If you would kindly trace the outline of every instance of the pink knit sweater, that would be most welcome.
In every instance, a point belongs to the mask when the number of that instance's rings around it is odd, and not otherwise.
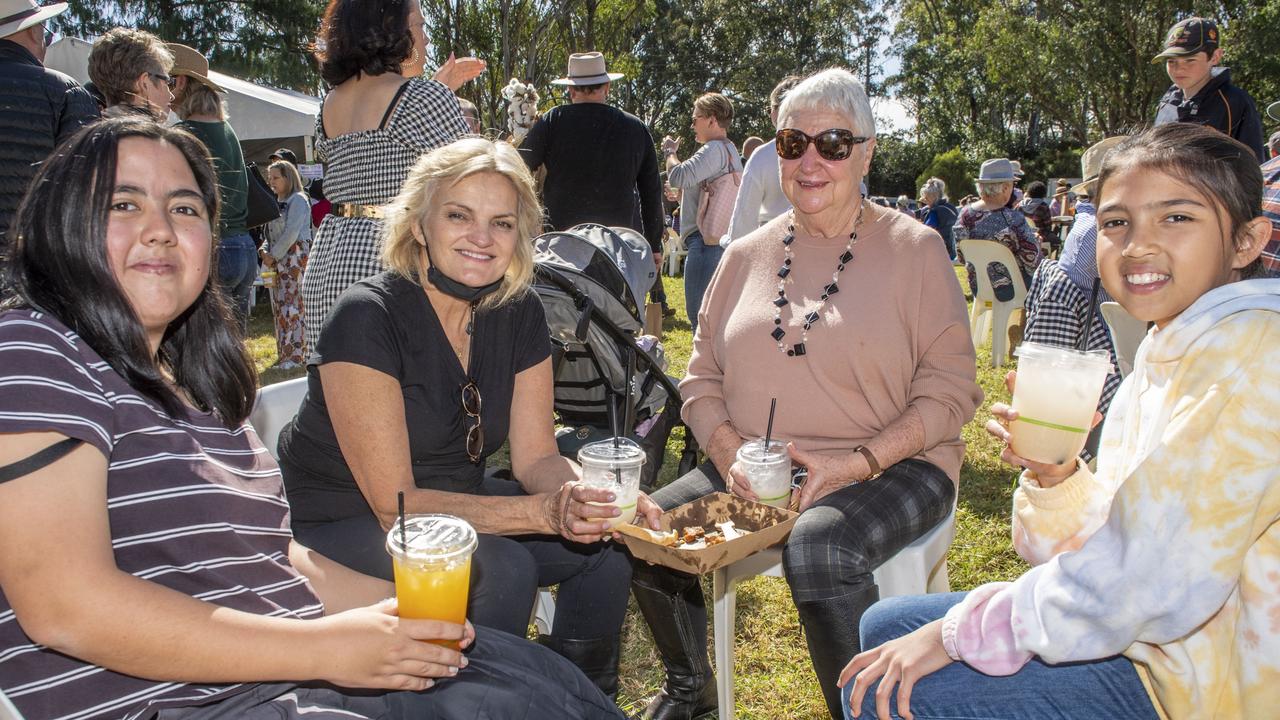
[[[924,449],[915,457],[933,463],[957,483],[964,450],[959,431],[973,416],[983,394],[975,382],[976,362],[963,295],[942,241],[935,232],[903,214],[868,204],[851,261],[840,275],[838,288],[809,332],[804,357],[786,357],[771,337],[779,271],[784,257],[782,241],[793,218],[788,212],[728,247],[704,297],[688,373],[680,386],[684,401],[682,416],[702,443],[726,420],[745,439],[765,434],[770,397],[779,399],[773,436],[795,442],[800,449],[832,454],[846,453],[871,440],[903,413],[916,413],[925,428]],[[781,311],[787,347],[800,340],[803,315],[817,308],[823,287],[830,283],[848,237],[827,240],[797,233],[788,297],[792,304]]]

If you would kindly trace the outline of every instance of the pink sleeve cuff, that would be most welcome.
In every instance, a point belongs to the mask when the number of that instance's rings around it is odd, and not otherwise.
[[[1014,674],[1033,656],[1029,653],[1018,649],[1013,624],[1011,583],[990,583],[972,590],[962,602],[950,608],[944,617],[942,625],[943,644],[948,656],[988,675],[999,676]]]

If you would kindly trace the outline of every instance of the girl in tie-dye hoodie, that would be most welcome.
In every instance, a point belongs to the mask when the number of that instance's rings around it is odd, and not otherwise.
[[[841,676],[850,716],[980,718],[1271,718],[1280,714],[1280,422],[1280,280],[1260,280],[1259,254],[1271,235],[1270,223],[1261,215],[1261,174],[1251,150],[1220,133],[1190,124],[1168,124],[1131,138],[1111,152],[1096,183],[1099,267],[1105,287],[1133,316],[1154,323],[1113,403],[1104,430],[1096,475],[1078,461],[1056,467],[1023,460],[1006,447],[1003,459],[1025,467],[1014,501],[1014,545],[1035,567],[1013,583],[989,583],[968,593],[884,600],[863,616],[862,637],[870,649],[854,658]],[[1017,417],[1015,409],[994,405],[990,431],[1007,440],[1004,424]]]

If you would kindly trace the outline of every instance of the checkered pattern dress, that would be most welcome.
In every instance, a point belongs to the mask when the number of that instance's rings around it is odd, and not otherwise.
[[[324,131],[322,112],[317,119],[317,153],[326,164],[325,195],[334,204],[382,205],[390,202],[398,193],[411,165],[426,151],[447,144],[468,131],[455,95],[444,85],[431,79],[417,78],[407,82],[390,105],[388,114],[378,129],[357,131],[330,138]],[[339,295],[355,282],[381,271],[381,221],[369,218],[346,218],[330,215],[325,217],[314,237],[302,286],[306,318],[306,347],[314,349],[327,314]]]

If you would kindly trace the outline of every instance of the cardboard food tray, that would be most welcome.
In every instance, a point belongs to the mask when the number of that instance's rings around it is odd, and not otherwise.
[[[627,525],[618,529],[634,557],[649,562],[692,574],[705,574],[732,563],[786,540],[799,514],[724,493],[713,493],[664,513],[660,519],[661,529],[683,531],[686,527],[699,526],[709,531],[715,530],[715,523],[732,520],[738,529],[750,531],[748,535],[703,549],[687,550],[663,546],[653,541],[645,529]]]

